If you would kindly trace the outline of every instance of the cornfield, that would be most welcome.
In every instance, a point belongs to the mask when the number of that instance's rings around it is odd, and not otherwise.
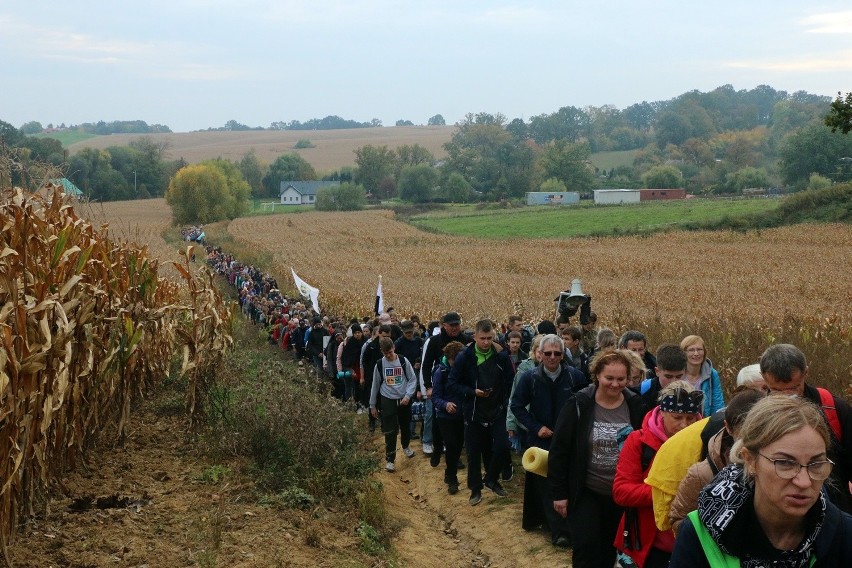
[[[196,420],[204,413],[200,398],[230,341],[228,308],[213,289],[209,274],[193,274],[187,249],[182,263],[174,263],[186,286],[158,277],[159,261],[149,257],[147,246],[111,240],[107,225],[98,228],[78,216],[56,186],[47,200],[19,189],[5,190],[0,197],[2,236],[0,251],[0,456],[0,542],[7,565],[6,546],[20,517],[34,514],[48,486],[81,461],[87,448],[100,436],[114,436],[120,441],[125,434],[132,401],[159,383],[167,374],[178,348],[184,351],[183,370],[190,380],[187,404]]]
[[[801,225],[757,232],[676,232],[646,236],[590,239],[485,241],[426,233],[395,220],[391,211],[371,211],[351,213],[308,213],[234,219],[227,230],[242,248],[274,259],[268,268],[280,283],[291,282],[289,267],[320,290],[320,303],[325,311],[343,316],[358,316],[371,313],[379,273],[383,276],[384,303],[403,315],[418,313],[426,322],[449,310],[459,311],[468,325],[485,316],[501,322],[515,312],[532,322],[555,317],[555,297],[579,277],[598,317],[598,324],[615,330],[638,329],[648,335],[650,348],[695,332],[706,339],[709,355],[730,386],[740,366],[754,362],[770,343],[785,341],[798,345],[807,353],[815,381],[844,393],[849,383],[852,366],[849,331],[852,324],[852,287],[848,284],[852,267],[852,229],[847,225]]]

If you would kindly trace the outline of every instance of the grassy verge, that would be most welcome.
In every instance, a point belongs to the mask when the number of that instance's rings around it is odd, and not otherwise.
[[[40,138],[52,138],[58,140],[66,148],[72,144],[89,139],[97,137],[98,135],[72,130],[71,130],[48,133],[42,133],[33,135],[33,137]]]

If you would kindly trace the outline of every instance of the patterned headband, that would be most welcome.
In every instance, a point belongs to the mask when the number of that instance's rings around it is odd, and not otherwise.
[[[665,396],[659,401],[660,410],[663,412],[692,414],[693,413],[701,413],[703,404],[703,392],[699,390],[689,392],[679,389],[673,393]]]

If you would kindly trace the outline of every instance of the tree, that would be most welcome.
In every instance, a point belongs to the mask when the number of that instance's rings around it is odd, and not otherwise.
[[[763,168],[745,167],[734,172],[727,174],[726,179],[728,190],[734,193],[741,193],[743,189],[750,188],[764,188],[769,186],[767,173]]]
[[[452,203],[465,203],[471,199],[473,191],[470,185],[461,174],[457,172],[452,172],[448,177],[444,185],[436,192],[438,196],[442,197]]]
[[[201,162],[205,165],[209,164],[219,169],[225,176],[227,184],[228,196],[225,206],[225,211],[227,218],[232,219],[244,214],[248,211],[248,203],[251,193],[251,189],[240,171],[239,165],[228,160],[222,158]]]
[[[41,123],[36,121],[31,121],[22,125],[20,129],[21,132],[26,135],[38,134],[42,132],[43,128]]]
[[[207,223],[236,217],[239,213],[240,203],[245,207],[249,189],[243,179],[244,187],[235,190],[244,192],[244,199],[240,201],[239,196],[231,192],[228,176],[221,164],[206,162],[182,168],[174,177],[166,194],[166,200],[172,208],[173,219],[176,224]],[[234,165],[234,170],[238,175],[238,171]]]
[[[264,168],[259,159],[255,150],[251,149],[243,155],[239,163],[239,169],[251,189],[251,193],[253,197],[261,197],[263,193],[263,180]]]
[[[20,130],[9,123],[0,120],[0,146],[14,147],[18,145],[20,141],[24,139],[24,135]]]
[[[279,197],[280,183],[283,181],[308,181],[317,179],[317,175],[312,165],[303,158],[297,152],[278,156],[274,162],[270,165],[262,179],[262,183],[264,190],[263,197]]]
[[[414,126],[413,122],[409,120],[402,120],[402,119],[396,121],[395,126],[399,127],[404,126]]]
[[[522,118],[515,118],[507,124],[506,129],[509,132],[517,139],[525,139],[529,137],[529,130],[527,125]]]
[[[804,189],[807,185],[811,174],[816,173],[829,178],[837,173],[843,163],[842,158],[852,157],[852,138],[837,132],[833,133],[829,127],[820,123],[815,123],[787,136],[782,143],[779,150],[780,166],[780,173],[785,184],[792,185],[798,190]]]
[[[338,186],[332,186],[320,188],[317,193],[316,204],[316,209],[324,211],[352,211],[362,209],[366,200],[365,195],[366,193],[363,186],[347,182],[343,182]]]
[[[428,119],[427,125],[431,126],[445,126],[446,124],[444,117],[440,114],[437,114]]]
[[[674,166],[670,165],[659,165],[651,168],[642,176],[643,182],[646,188],[662,189],[677,188],[683,187],[684,183],[683,176],[680,170]]]
[[[385,195],[380,192],[380,184],[384,179],[393,175],[396,170],[397,154],[386,146],[379,146],[367,145],[355,149],[357,170],[355,180],[365,188],[365,190],[381,197],[390,197],[394,195]]]
[[[434,155],[426,148],[417,144],[412,145],[404,145],[396,147],[396,152],[398,157],[397,166],[398,171],[407,166],[426,165],[431,165],[434,161]]]
[[[832,185],[832,181],[828,178],[827,178],[815,173],[810,175],[807,187],[807,190],[817,190],[826,189]]]
[[[539,190],[542,192],[551,193],[559,193],[568,192],[567,188],[564,183],[555,177],[551,177],[544,181],[541,185]]]
[[[572,191],[586,192],[592,189],[595,183],[594,172],[587,161],[591,153],[588,145],[584,143],[574,144],[563,139],[549,143],[539,162],[545,178],[554,178],[560,181]]]
[[[825,124],[831,128],[832,134],[839,130],[845,135],[852,131],[852,92],[847,93],[845,99],[842,97],[842,93],[838,92],[837,98],[830,104],[830,112],[825,118]]]
[[[433,196],[433,191],[438,182],[439,176],[438,171],[429,165],[421,164],[422,165],[407,166],[401,169],[398,183],[400,199],[416,203],[421,203],[430,201]]]

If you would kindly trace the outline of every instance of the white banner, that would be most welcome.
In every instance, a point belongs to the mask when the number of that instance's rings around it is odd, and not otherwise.
[[[384,310],[384,304],[382,286],[381,275],[379,275],[375,304],[374,309],[376,316],[380,315]]]
[[[319,292],[318,288],[311,286],[303,280],[297,275],[291,266],[291,270],[295,283],[297,289],[302,296],[309,299],[313,305],[313,309],[320,314],[320,310],[318,302],[318,296]]]

